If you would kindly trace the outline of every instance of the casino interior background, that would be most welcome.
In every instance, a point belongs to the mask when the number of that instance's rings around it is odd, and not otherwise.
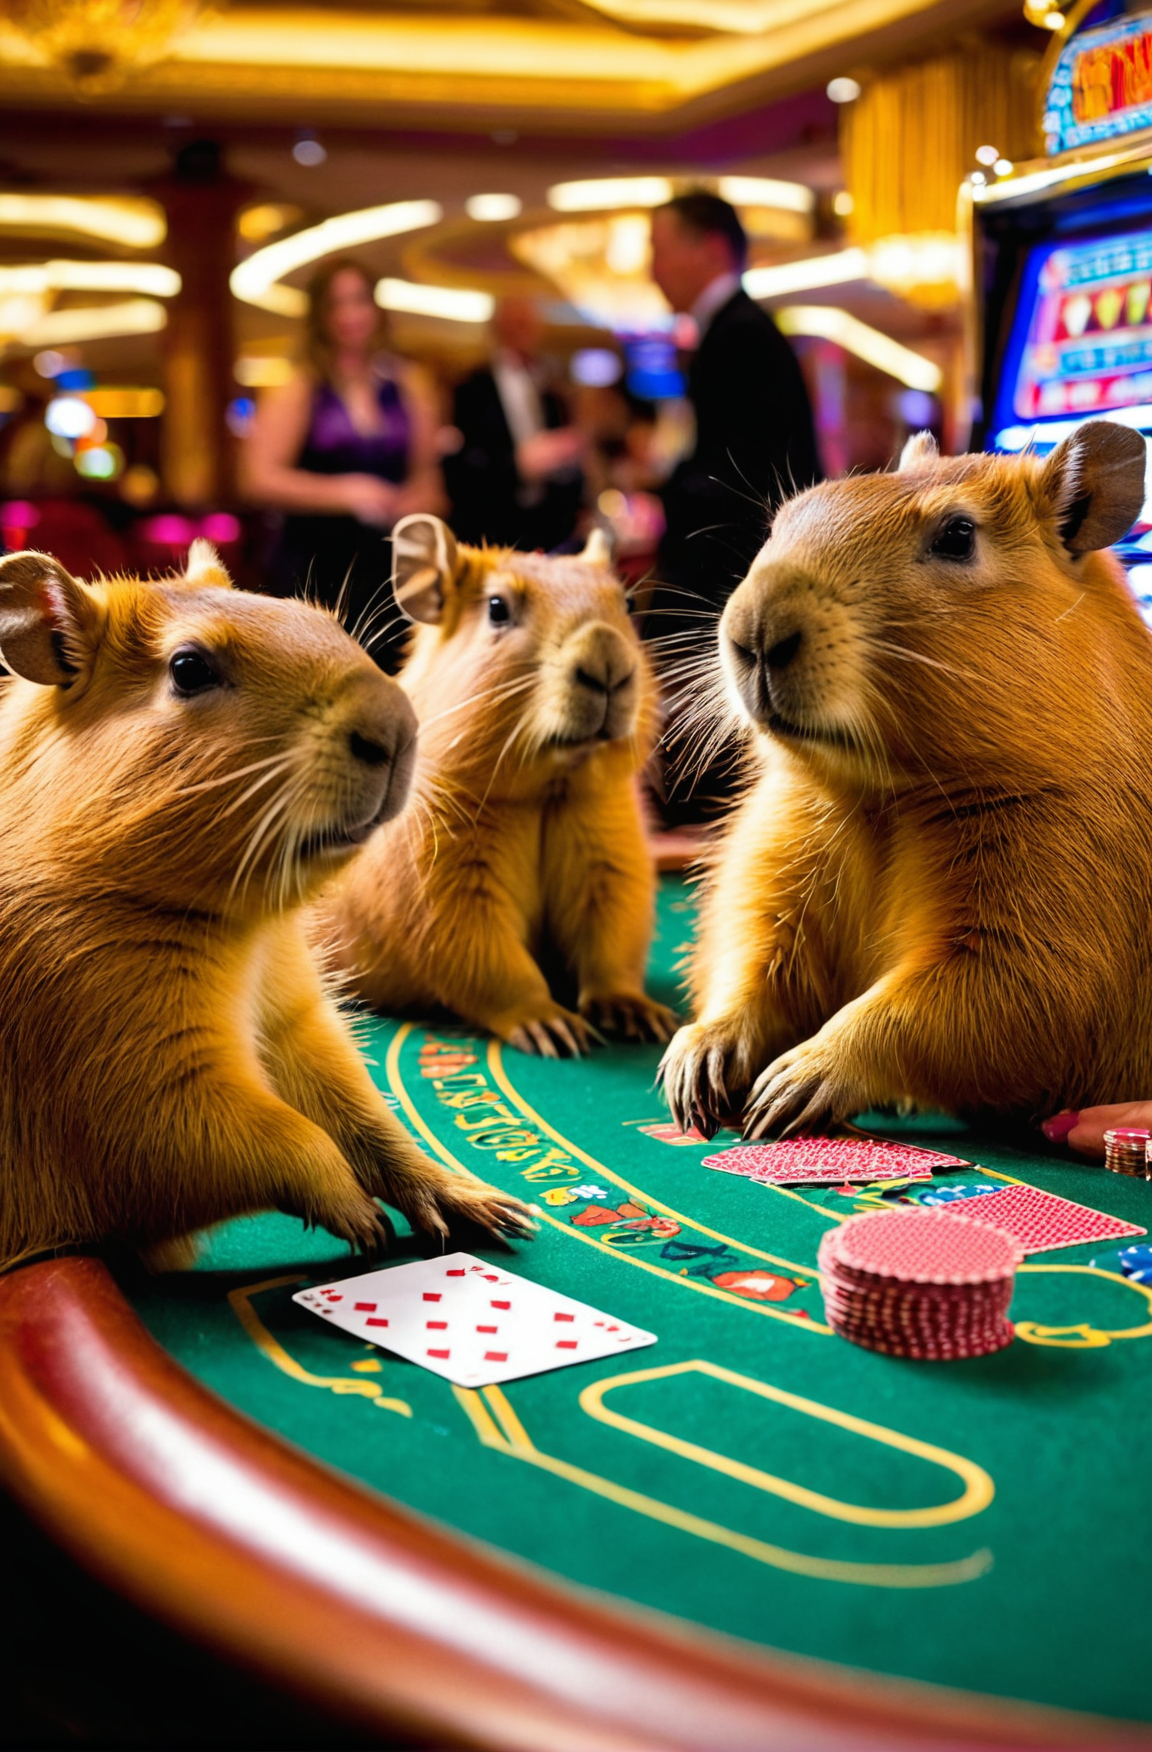
[[[944,449],[1046,447],[1093,410],[1152,432],[1148,217],[1152,204],[1152,25],[1136,4],[1015,0],[347,0],[322,6],[276,0],[9,0],[0,10],[0,530],[6,550],[42,546],[74,569],[161,571],[180,563],[194,535],[208,535],[241,585],[260,590],[267,530],[238,487],[236,455],[261,390],[284,382],[301,347],[302,289],[317,262],[348,249],[371,266],[397,349],[430,368],[448,427],[450,387],[483,357],[493,300],[521,291],[541,301],[550,357],[600,458],[588,510],[614,528],[641,573],[654,548],[618,472],[627,415],[621,385],[659,409],[656,478],[683,441],[677,349],[684,339],[647,277],[650,211],[676,191],[705,184],[737,205],[752,242],[746,285],[792,340],[808,382],[825,473],[888,467],[909,432],[930,426]],[[210,1655],[104,1589],[9,1505],[0,1528],[23,1604],[5,1640],[6,1746],[392,1745],[379,1721],[362,1730]],[[1124,556],[1143,587],[1148,519],[1138,523]],[[904,1722],[898,1743],[943,1744],[940,1722],[921,1741]],[[1012,1744],[1049,1742],[1025,1721]]]
[[[523,289],[544,301],[549,349],[566,374],[581,418],[610,439],[620,417],[611,386],[622,370],[638,392],[660,399],[668,445],[675,445],[675,361],[664,301],[646,280],[647,211],[672,189],[704,182],[733,196],[752,238],[750,287],[793,338],[810,382],[826,471],[885,465],[909,429],[933,425],[951,449],[966,443],[971,411],[964,338],[965,254],[956,191],[972,173],[995,182],[1008,162],[1033,155],[1034,77],[1051,33],[1000,2],[776,5],[769,0],[541,0],[541,4],[362,4],[318,10],[276,5],[109,4],[32,0],[7,6],[0,24],[0,387],[2,512],[8,545],[94,543],[103,563],[167,564],[199,527],[217,539],[245,582],[258,583],[259,544],[236,488],[235,447],[260,387],[283,380],[299,342],[300,287],[322,255],[353,244],[376,274],[398,347],[431,365],[444,389],[480,357],[492,296]],[[76,394],[92,412],[57,406]]]

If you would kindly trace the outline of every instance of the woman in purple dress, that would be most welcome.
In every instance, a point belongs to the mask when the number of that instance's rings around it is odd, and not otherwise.
[[[244,452],[242,475],[248,497],[285,515],[268,569],[267,586],[274,595],[303,595],[335,610],[386,669],[395,667],[401,633],[390,598],[390,530],[398,519],[414,511],[444,512],[446,501],[436,453],[437,410],[433,388],[415,366],[379,350],[383,315],[374,302],[372,278],[361,264],[346,258],[327,262],[310,283],[306,363],[290,380],[262,397]]]

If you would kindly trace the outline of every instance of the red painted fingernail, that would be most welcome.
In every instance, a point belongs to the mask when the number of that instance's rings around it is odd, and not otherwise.
[[[1042,1123],[1041,1129],[1050,1142],[1059,1144],[1065,1141],[1071,1131],[1079,1124],[1080,1116],[1078,1111],[1065,1111]]]

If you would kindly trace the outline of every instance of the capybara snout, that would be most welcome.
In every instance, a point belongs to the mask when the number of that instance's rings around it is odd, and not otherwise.
[[[638,704],[637,658],[634,650],[618,629],[598,620],[581,626],[561,647],[562,669],[568,671],[557,690],[557,707],[564,724],[562,733],[574,741],[600,740],[612,741],[629,734],[635,722]]]

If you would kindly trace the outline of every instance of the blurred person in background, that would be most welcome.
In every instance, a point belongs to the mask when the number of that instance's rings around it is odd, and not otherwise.
[[[442,513],[448,509],[437,456],[438,410],[434,391],[419,368],[381,349],[385,320],[374,299],[374,281],[365,266],[343,257],[324,265],[309,283],[305,362],[288,382],[262,396],[242,456],[242,484],[250,500],[285,515],[265,574],[268,591],[278,596],[301,595],[337,611],[385,669],[396,668],[404,633],[390,596],[391,551],[387,533],[402,516],[419,511]]]
[[[741,287],[748,246],[736,209],[716,195],[696,190],[676,197],[652,215],[652,276],[674,311],[691,316],[698,336],[688,371],[687,391],[695,419],[695,443],[665,484],[666,531],[660,547],[660,578],[669,589],[669,608],[678,599],[720,610],[766,538],[773,510],[786,496],[821,479],[810,402],[797,359],[770,316]]]
[[[690,190],[655,211],[652,223],[652,277],[674,311],[691,317],[697,337],[688,370],[687,391],[695,422],[694,446],[671,473],[663,489],[666,525],[658,550],[657,579],[644,625],[647,637],[665,642],[666,668],[678,658],[688,659],[714,645],[716,618],[766,539],[774,510],[785,497],[821,479],[810,401],[797,359],[770,316],[742,288],[748,242],[736,210],[716,194]],[[679,768],[675,752],[682,701],[674,683],[667,696],[673,754],[664,776],[664,814],[670,826],[697,821],[715,812],[732,790],[732,760],[722,754],[704,773]]]
[[[558,394],[550,387],[540,358],[544,324],[534,300],[519,296],[501,299],[492,318],[493,351],[491,361],[462,382],[455,391],[453,423],[460,437],[457,449],[444,459],[444,472],[452,504],[452,527],[460,540],[548,552],[561,546],[573,537],[585,494],[582,464],[585,442]]]

